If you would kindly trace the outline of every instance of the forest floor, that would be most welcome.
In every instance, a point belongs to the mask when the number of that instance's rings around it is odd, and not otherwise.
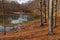
[[[40,26],[39,23],[40,25],[40,21],[38,20],[36,20],[28,22],[21,24],[16,24],[21,27],[21,30],[17,31],[6,32],[6,35],[3,35],[3,32],[0,32],[0,40],[60,40],[60,18],[58,16],[57,20],[57,24],[56,28],[54,28],[53,32],[56,34],[52,35],[48,35],[48,22],[43,25],[45,26]]]

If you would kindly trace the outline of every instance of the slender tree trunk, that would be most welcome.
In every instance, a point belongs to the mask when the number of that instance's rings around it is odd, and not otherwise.
[[[44,23],[46,23],[46,0],[44,0],[44,16],[45,14],[44,19]]]
[[[42,14],[42,0],[40,0],[40,26],[43,26]]]
[[[5,24],[4,19],[5,21],[5,14],[4,16],[5,12],[4,1],[5,0],[2,0],[2,2],[3,8],[2,6],[3,10],[3,19],[4,31],[4,35],[6,35],[6,28],[4,24]]]
[[[48,20],[49,18],[49,0],[48,1]]]
[[[55,0],[56,4],[55,2],[55,8],[54,19],[54,27],[56,27],[56,23],[57,13],[57,4],[58,0]]]
[[[51,20],[51,25],[52,35],[53,33],[53,20],[54,8],[54,1],[52,0],[52,8],[51,13],[52,11]]]
[[[53,8],[52,10],[53,3],[52,5],[53,0],[49,0],[49,35],[52,35],[53,33],[53,22],[52,24],[53,20]]]

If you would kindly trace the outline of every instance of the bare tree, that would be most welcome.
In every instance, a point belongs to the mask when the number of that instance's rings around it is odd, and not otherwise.
[[[44,16],[45,14],[44,19],[44,23],[46,23],[46,0],[44,0]]]
[[[56,23],[57,13],[57,6],[58,0],[55,0],[55,4],[54,7],[55,5],[54,9],[55,7],[54,19],[54,27],[56,27]]]
[[[49,17],[49,0],[48,1],[48,19]]]
[[[52,35],[53,33],[53,22],[52,24],[53,20],[53,8],[52,10],[53,6],[53,3],[52,5],[53,1],[54,0],[49,0],[49,34]]]
[[[4,0],[2,0],[2,3],[3,7],[2,7],[4,11],[3,12],[3,19],[4,31],[4,35],[6,35],[6,29],[4,21],[5,18],[4,13],[5,15],[5,11],[4,8],[5,10],[4,4]]]
[[[40,26],[43,26],[43,22],[42,15],[43,17],[42,12],[42,0],[40,0]]]

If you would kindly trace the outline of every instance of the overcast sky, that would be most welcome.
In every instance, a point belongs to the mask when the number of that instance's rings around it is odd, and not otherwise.
[[[29,1],[33,1],[31,0],[6,0],[10,2],[13,1],[15,1],[19,3],[19,4],[26,3]]]

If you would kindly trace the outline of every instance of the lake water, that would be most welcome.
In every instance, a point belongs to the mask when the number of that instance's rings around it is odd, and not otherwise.
[[[24,15],[20,15],[20,17],[16,19],[8,18],[10,19],[8,19],[10,23],[14,24],[21,23],[25,21],[29,21],[27,20],[27,16],[26,15],[22,16]],[[13,28],[13,27],[9,27],[5,27],[5,31],[9,31],[16,29],[15,30],[21,30],[21,28],[16,26],[15,27],[14,25],[14,29]],[[4,31],[4,26],[1,26],[0,24],[0,32],[3,31]]]
[[[6,32],[13,30],[14,30],[13,27],[5,27],[5,31],[8,31]],[[0,32],[4,31],[4,26],[1,26],[0,24]],[[21,30],[21,28],[16,26],[15,27],[14,25],[15,30]]]
[[[28,21],[27,17],[29,16],[26,15],[20,15],[19,18],[15,19],[9,18],[10,22],[10,23],[14,24],[21,23],[25,21]]]

